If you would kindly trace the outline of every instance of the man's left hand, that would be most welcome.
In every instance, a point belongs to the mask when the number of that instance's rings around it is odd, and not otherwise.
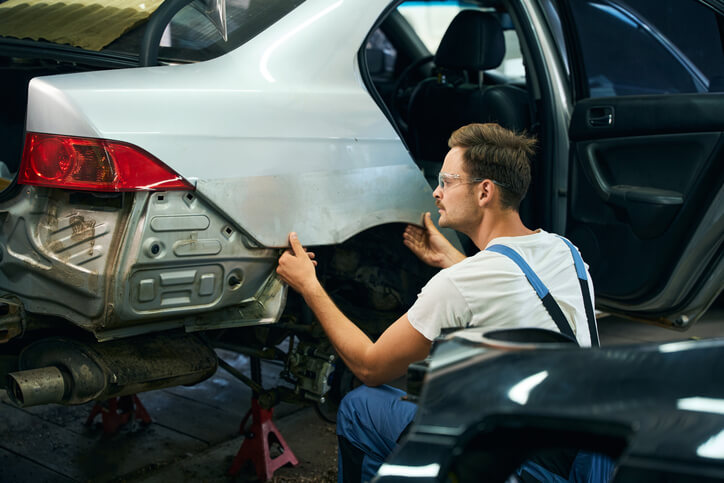
[[[277,273],[281,278],[285,282],[296,291],[303,295],[308,291],[319,284],[316,276],[315,267],[317,264],[314,253],[306,251],[297,237],[296,233],[292,232],[289,235],[290,248],[284,251],[278,262]]]

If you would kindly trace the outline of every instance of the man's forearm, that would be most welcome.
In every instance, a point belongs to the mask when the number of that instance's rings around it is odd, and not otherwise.
[[[320,284],[317,283],[310,288],[305,290],[303,294],[305,301],[315,315],[337,352],[351,371],[364,382],[371,370],[366,355],[373,345],[369,337],[340,311]]]

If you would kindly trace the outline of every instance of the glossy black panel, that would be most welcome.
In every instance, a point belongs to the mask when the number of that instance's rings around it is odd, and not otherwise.
[[[669,471],[683,478],[724,478],[724,453],[721,446],[724,435],[724,388],[720,376],[724,370],[724,339],[597,349],[558,348],[509,351],[481,348],[477,355],[462,358],[457,362],[435,366],[435,358],[453,360],[455,353],[470,352],[470,342],[446,341],[434,357],[424,386],[418,415],[406,441],[387,463],[401,470],[439,464],[440,481],[444,481],[457,460],[474,451],[478,471],[485,471],[485,464],[491,465],[489,475],[509,474],[536,449],[572,447],[597,451],[617,459],[621,477],[615,481],[631,481],[635,474],[647,481]],[[432,481],[429,476],[418,481]],[[503,481],[491,477],[488,481]]]

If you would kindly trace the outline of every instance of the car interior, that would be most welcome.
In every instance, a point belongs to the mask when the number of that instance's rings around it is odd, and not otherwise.
[[[451,133],[460,126],[476,122],[495,122],[511,130],[535,135],[536,125],[518,40],[510,16],[498,2],[487,2],[491,7],[466,8],[450,5],[448,9],[455,8],[454,16],[435,39],[439,44],[433,54],[418,34],[424,34],[425,21],[446,22],[435,17],[451,16],[451,11],[434,11],[436,5],[427,5],[427,19],[419,19],[420,2],[403,2],[385,18],[371,35],[364,50],[367,68],[381,103],[431,186],[436,186],[438,173],[448,149],[447,141]],[[530,194],[521,204],[521,215],[531,226],[540,224],[535,218]],[[464,249],[470,254],[478,250],[460,233]],[[517,64],[514,75],[505,72],[504,65]],[[533,162],[533,177],[537,171]]]
[[[530,129],[530,107],[524,77],[508,78],[498,70],[506,56],[506,41],[504,31],[514,35],[510,18],[505,12],[492,10],[462,9],[457,12],[439,40],[439,46],[434,54],[430,52],[404,14],[406,3],[403,3],[382,22],[365,49],[366,59],[374,85],[415,159],[424,170],[428,163],[437,170],[446,152],[447,139],[452,131],[465,123],[494,121],[516,131]],[[394,50],[392,69],[379,57],[390,56],[389,50]]]
[[[463,125],[473,122],[494,121],[515,131],[526,130],[529,125],[529,116],[527,92],[518,86],[503,83],[485,82],[484,71],[500,67],[505,53],[505,46],[502,27],[494,13],[474,10],[462,10],[453,20],[442,39],[434,58],[437,74],[422,80],[415,85],[410,97],[407,110],[407,138],[414,157],[424,167],[431,163],[437,166],[446,153],[447,138],[452,131]],[[470,39],[482,39],[482,42],[471,42]]]

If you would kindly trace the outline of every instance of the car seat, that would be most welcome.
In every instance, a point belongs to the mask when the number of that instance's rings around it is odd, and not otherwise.
[[[505,54],[505,44],[502,27],[498,19],[491,13],[473,10],[463,10],[452,21],[442,39],[434,59],[437,75],[423,80],[413,90],[408,107],[408,141],[413,157],[432,184],[436,184],[436,177],[448,149],[447,140],[452,132],[463,125],[475,122],[496,122],[509,129],[519,132],[528,127],[530,117],[527,91],[512,85],[484,85],[484,71],[500,66]]]

